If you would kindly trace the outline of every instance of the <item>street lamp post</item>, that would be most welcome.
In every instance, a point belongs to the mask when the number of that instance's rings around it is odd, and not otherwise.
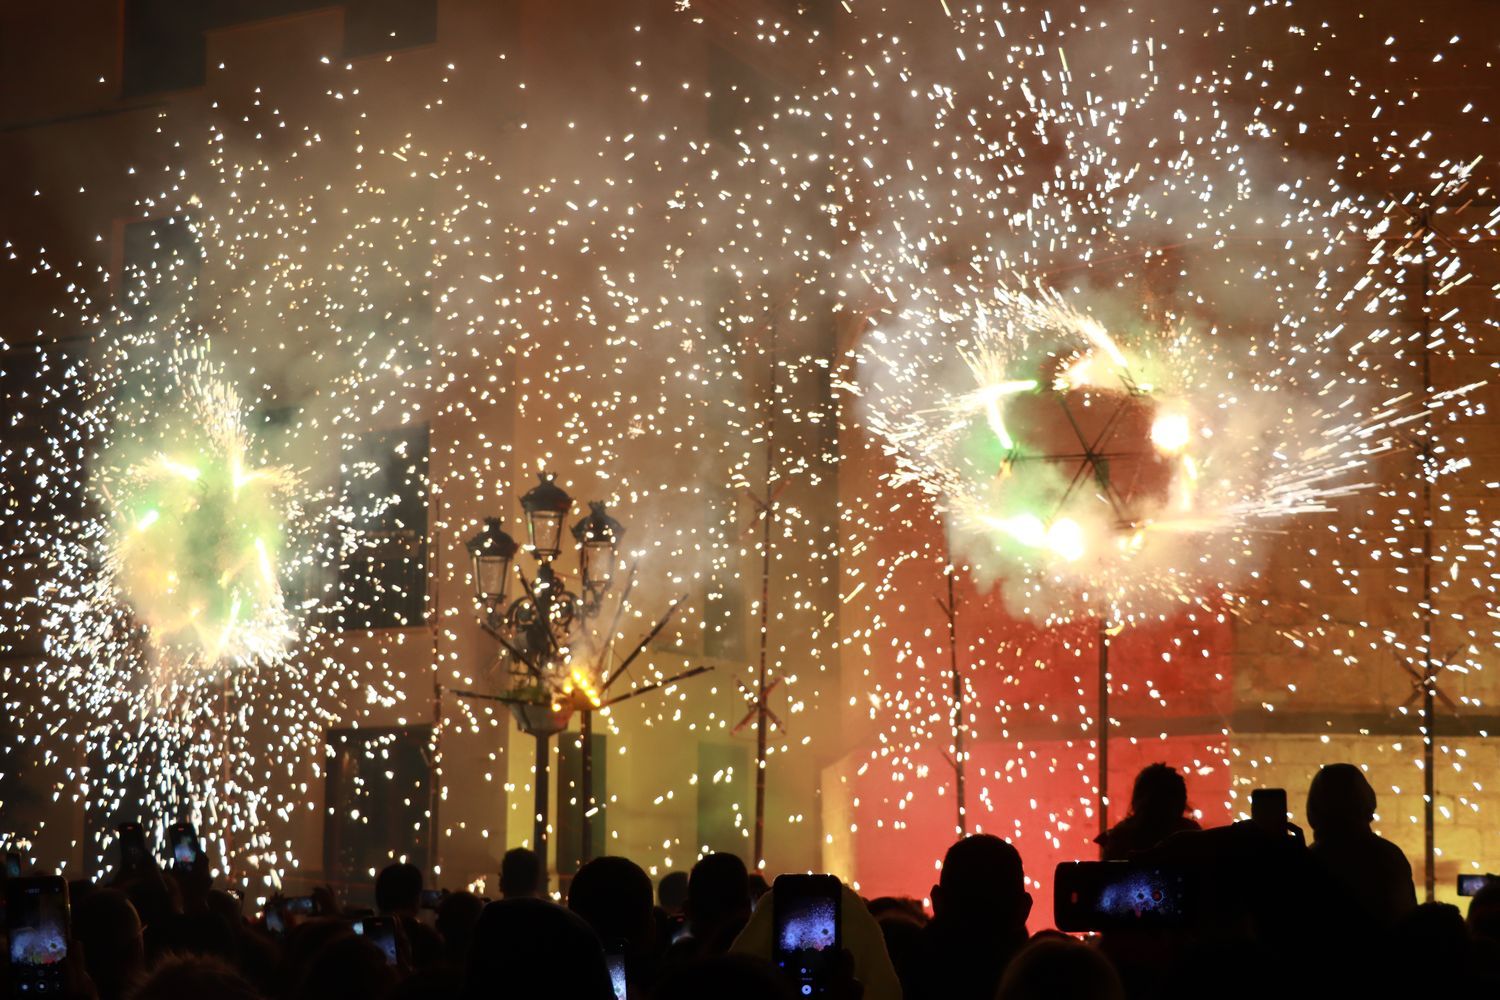
[[[533,845],[546,865],[551,738],[566,730],[575,710],[581,714],[580,792],[581,860],[588,861],[592,852],[592,822],[594,814],[592,716],[596,710],[705,672],[709,667],[697,667],[605,700],[605,693],[670,620],[682,599],[675,600],[624,660],[605,677],[602,673],[612,636],[633,584],[633,571],[620,598],[604,649],[590,667],[573,648],[575,637],[587,637],[587,624],[599,613],[616,580],[619,542],[625,530],[601,502],[590,502],[590,512],[570,529],[578,548],[582,597],[572,592],[554,570],[554,561],[561,553],[563,526],[574,500],[546,473],[520,500],[527,521],[528,549],[539,565],[530,581],[514,560],[521,547],[503,529],[499,518],[486,518],[480,531],[468,540],[476,598],[483,611],[480,625],[498,642],[511,666],[511,687],[501,695],[455,689],[454,694],[503,702],[509,707],[519,729],[537,740]],[[513,570],[521,577],[522,594],[507,603],[508,582]]]

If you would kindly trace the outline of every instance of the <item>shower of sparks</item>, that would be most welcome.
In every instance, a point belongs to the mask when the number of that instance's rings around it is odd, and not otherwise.
[[[1405,446],[1402,434],[1419,433],[1434,409],[1461,401],[1482,382],[1430,394],[1425,409],[1393,384],[1391,397],[1367,401],[1368,366],[1353,361],[1343,379],[1303,388],[1292,378],[1265,378],[1259,370],[1264,361],[1226,337],[1180,325],[1137,331],[1122,345],[1098,320],[1070,306],[1054,291],[1023,293],[996,286],[974,305],[966,298],[955,312],[905,312],[895,324],[920,345],[898,362],[888,342],[876,342],[866,357],[870,428],[890,442],[898,464],[890,482],[919,485],[947,515],[953,547],[983,579],[1003,582],[1015,612],[1053,622],[1080,616],[1130,621],[1189,603],[1236,605],[1238,585],[1294,516],[1336,513],[1335,501],[1373,488],[1373,460]]]
[[[101,576],[101,592],[126,603],[154,649],[161,674],[259,664],[271,665],[282,659],[301,635],[297,608],[287,606],[278,573],[289,522],[298,508],[299,479],[291,469],[257,462],[238,394],[202,362],[184,359],[172,365],[177,382],[158,411],[105,445],[93,481],[108,514],[109,545]]]
[[[889,485],[847,508],[855,537],[908,533],[910,550],[845,585],[862,596],[864,619],[850,624],[866,651],[890,643],[898,670],[873,673],[869,715],[889,727],[870,763],[890,770],[896,816],[913,804],[906,781],[958,756],[955,742],[1003,744],[1039,716],[1075,720],[1079,747],[1094,751],[1093,619],[1174,625],[1157,673],[1124,679],[1165,709],[1174,671],[1206,670],[1228,614],[1282,633],[1291,656],[1313,645],[1334,661],[1369,670],[1396,655],[1415,676],[1431,670],[1465,708],[1478,707],[1472,679],[1496,650],[1497,527],[1493,488],[1471,469],[1466,444],[1486,415],[1496,321],[1490,300],[1457,291],[1477,274],[1493,288],[1500,217],[1482,160],[1361,120],[1379,118],[1389,95],[1336,68],[1320,82],[1289,77],[1283,66],[1316,66],[1316,36],[1349,30],[1326,22],[1314,29],[1287,8],[1093,12],[1082,7],[951,4],[925,22],[863,7],[858,41],[814,88],[786,100],[781,120],[819,131],[817,157],[758,135],[745,152],[762,169],[774,164],[793,198],[814,190],[841,241],[823,258],[845,278],[829,295],[865,323],[845,384],[860,399],[845,416],[875,435]],[[1093,768],[1074,771],[1078,800],[1025,825],[986,798],[1042,764],[1061,777],[1074,769],[1015,744],[1014,756],[969,800],[970,820],[1055,846],[1092,821]],[[951,678],[947,648],[900,621],[915,588],[930,587],[950,560],[975,579]],[[1304,145],[1310,119],[1321,134],[1360,136],[1335,163]],[[1392,612],[1389,623],[1351,614],[1319,584]],[[1276,61],[1240,53],[1222,38],[1276,39]],[[1076,688],[1077,708],[1046,705],[1044,674]],[[996,627],[980,595],[993,588],[1018,625]],[[1200,775],[1235,768],[1233,755],[1193,761]],[[1345,90],[1352,102],[1309,102],[1309,87]],[[1081,444],[1125,453],[1094,464],[1077,460]],[[921,530],[934,508],[946,522],[945,539]],[[1198,58],[1199,43],[1231,58],[1218,66]],[[815,160],[833,179],[806,185]]]
[[[192,803],[226,850],[272,879],[297,864],[288,830],[317,778],[324,726],[422,722],[430,698],[439,783],[444,739],[492,741],[505,713],[441,694],[493,681],[495,659],[476,662],[466,574],[455,545],[545,466],[580,499],[604,499],[628,523],[641,585],[613,635],[588,638],[589,663],[567,682],[592,692],[610,665],[594,655],[683,589],[683,609],[622,688],[713,660],[716,681],[602,714],[601,729],[646,758],[688,733],[729,742],[762,647],[782,725],[768,738],[774,777],[851,752],[818,742],[866,713],[877,736],[856,767],[891,779],[877,825],[900,830],[933,761],[955,758],[955,729],[1007,760],[971,781],[972,826],[1072,846],[1095,801],[1085,768],[1042,758],[1013,734],[1025,725],[1053,726],[1082,759],[1097,728],[1079,661],[1093,652],[1094,620],[1179,628],[1159,656],[1166,670],[1198,670],[1236,615],[1355,668],[1395,655],[1410,667],[1475,674],[1495,648],[1496,525],[1491,492],[1467,457],[1494,378],[1480,348],[1496,321],[1469,297],[1500,229],[1486,163],[1374,121],[1395,100],[1342,70],[1315,82],[1350,99],[1324,106],[1286,66],[1316,67],[1323,33],[1286,5],[1175,5],[1170,14],[1066,5],[851,3],[822,25],[802,16],[719,25],[684,2],[674,30],[748,56],[674,88],[628,83],[631,106],[563,145],[528,142],[523,111],[490,140],[457,115],[476,67],[452,66],[400,113],[360,93],[367,66],[329,64],[327,101],[303,100],[300,123],[263,95],[221,96],[204,122],[162,120],[176,161],[140,205],[142,217],[191,219],[193,254],[145,282],[161,294],[100,305],[45,259],[36,269],[69,287],[63,334],[89,333],[87,358],[38,347],[66,419],[5,461],[38,484],[36,507],[11,506],[5,562],[36,590],[3,600],[47,654],[22,678],[49,708],[27,722],[17,744],[63,736],[88,744],[90,770],[59,763],[58,788],[109,812],[161,758],[190,762],[151,794],[158,816]],[[181,442],[141,435],[123,459],[106,449],[141,358],[179,346],[141,329],[209,331],[226,358],[211,414]],[[400,537],[425,554],[420,631],[341,629],[338,575],[370,545]],[[198,525],[188,506],[240,484],[246,509],[192,580],[200,600],[176,603]],[[945,635],[914,602],[953,564],[974,615],[960,620],[955,681]],[[634,774],[636,797],[662,808],[736,775],[728,765],[714,774]],[[355,453],[363,434],[431,425],[431,468],[402,449],[386,464]],[[1068,778],[1024,823],[993,805],[1029,769]],[[244,414],[295,411],[287,444],[252,455]],[[481,780],[507,789],[511,829],[530,828],[521,767],[506,762]],[[639,856],[653,870],[701,851],[696,831],[677,831]],[[188,648],[206,669],[174,672],[142,694],[155,652]],[[489,813],[445,798],[441,837],[488,827]],[[1337,161],[1302,146],[1308,127],[1353,137]],[[1068,704],[1015,694],[1046,672],[1063,678]],[[767,825],[797,834],[812,827],[790,794]],[[1107,476],[1072,457],[1082,442],[1110,455]],[[1231,752],[1215,746],[1192,767],[1223,771]],[[731,826],[747,835],[748,809],[736,791]],[[98,494],[110,514],[81,514],[79,498]],[[422,524],[392,492],[422,497]],[[1157,676],[1131,680],[1164,706]],[[293,577],[310,604],[283,599]]]

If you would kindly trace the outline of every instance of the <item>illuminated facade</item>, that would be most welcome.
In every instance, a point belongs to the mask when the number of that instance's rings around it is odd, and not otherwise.
[[[836,383],[863,321],[841,312],[781,333],[724,326],[743,341],[735,384],[694,396],[655,371],[600,378],[591,367],[618,355],[610,332],[537,309],[521,321],[531,345],[506,356],[487,348],[443,372],[407,357],[403,411],[383,410],[358,428],[364,461],[389,465],[388,485],[403,499],[387,520],[358,526],[381,544],[335,583],[364,595],[327,650],[356,676],[378,667],[399,694],[361,699],[331,729],[327,758],[304,760],[290,781],[307,783],[306,801],[290,820],[306,877],[357,880],[390,846],[442,867],[441,885],[493,879],[503,850],[530,838],[532,747],[501,707],[453,693],[493,683],[494,646],[476,622],[464,542],[482,517],[497,515],[520,537],[518,497],[543,465],[580,501],[614,497],[642,572],[622,633],[639,635],[673,596],[685,595],[684,614],[647,657],[660,674],[706,664],[713,673],[613,710],[596,732],[597,852],[628,854],[657,873],[690,865],[703,847],[751,853],[756,738],[753,699],[763,639],[777,729],[768,736],[766,854],[770,870],[831,869],[874,893],[924,894],[957,823],[946,603],[951,593],[964,687],[967,826],[1013,837],[1043,887],[1054,861],[1090,856],[1096,771],[1097,625],[1086,621],[1051,631],[1015,623],[962,573],[948,592],[941,530],[919,500],[882,483],[891,466]],[[839,16],[775,2],[622,12],[618,5],[465,2],[316,4],[287,0],[250,11],[163,2],[110,4],[65,20],[52,10],[7,12],[0,23],[0,125],[15,152],[0,190],[5,240],[119,273],[127,262],[145,263],[173,233],[155,206],[168,156],[154,136],[156,119],[216,121],[254,89],[264,107],[284,107],[290,135],[266,141],[283,156],[315,128],[332,137],[306,159],[308,176],[337,175],[364,157],[378,183],[418,172],[352,148],[358,113],[408,117],[425,137],[493,151],[503,193],[589,173],[595,137],[671,120],[711,135],[733,135],[816,62],[751,43],[768,20],[817,17],[836,40]],[[1372,650],[1365,625],[1385,622],[1414,645],[1420,573],[1408,566],[1368,567],[1363,600],[1303,554],[1335,542],[1326,521],[1311,517],[1284,538],[1263,574],[1264,612],[1226,621],[1200,613],[1124,630],[1111,639],[1110,816],[1120,818],[1133,772],[1155,759],[1181,767],[1206,824],[1239,815],[1250,787],[1286,786],[1295,821],[1315,766],[1338,759],[1367,763],[1382,803],[1380,826],[1422,870],[1421,743],[1409,676],[1388,644]],[[1438,706],[1436,884],[1446,897],[1459,870],[1494,871],[1500,799],[1483,780],[1500,762],[1491,740],[1493,673],[1443,676],[1458,717]],[[63,788],[7,766],[7,828],[40,830],[38,857],[86,865],[89,818]],[[24,267],[2,272],[6,393],[42,374],[25,367],[30,338],[64,336]],[[398,344],[459,346],[482,320],[455,323],[438,278],[381,313],[419,332]],[[577,725],[553,750],[555,870],[577,865]],[[1476,108],[1499,96],[1495,69],[1454,59],[1421,69],[1423,88],[1472,88]],[[1300,647],[1284,637],[1320,601],[1366,653],[1345,664],[1337,635]],[[1474,466],[1456,479],[1454,509],[1494,472],[1488,415],[1465,425]],[[1396,55],[1414,61],[1440,47],[1475,2],[1405,31]],[[1500,252],[1490,252],[1449,299],[1493,311]],[[1444,611],[1487,614],[1489,582],[1444,590],[1434,648],[1445,649]],[[572,301],[595,278],[559,251],[530,247]],[[1333,162],[1370,139],[1326,133],[1314,124],[1297,155]],[[698,360],[670,331],[647,331],[662,368],[690,369]],[[297,381],[318,377],[293,365],[265,375],[269,397],[295,404]],[[1382,43],[1358,16],[1338,38],[1353,62]],[[665,447],[635,421],[633,407],[692,430]],[[1416,271],[1403,309],[1415,333],[1448,307],[1421,302]],[[859,522],[899,503],[908,528],[872,534]],[[1436,352],[1431,383],[1440,389],[1474,377]],[[1428,496],[1435,534],[1458,537],[1454,511]],[[1494,143],[1454,111],[1430,128]],[[1392,489],[1404,489],[1412,455],[1383,459]],[[431,273],[438,255],[418,246],[412,272]],[[360,92],[340,118],[340,88],[356,76]],[[1479,195],[1462,212],[1493,213],[1494,195]],[[1413,498],[1374,496],[1367,504],[1399,509]],[[1159,292],[1170,295],[1170,255],[1166,249]],[[1362,100],[1330,86],[1318,101]],[[368,128],[386,138],[402,130],[380,120]],[[1213,62],[1212,41],[1188,56]],[[702,287],[705,317],[721,305]]]

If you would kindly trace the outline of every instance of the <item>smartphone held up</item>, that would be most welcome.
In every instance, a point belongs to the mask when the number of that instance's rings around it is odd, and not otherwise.
[[[398,964],[399,960],[396,936],[397,932],[394,918],[387,916],[371,916],[354,921],[353,928],[354,934],[367,938],[381,950],[387,965],[394,966]]]
[[[17,995],[28,996],[62,995],[65,984],[63,961],[67,958],[70,933],[70,914],[67,881],[59,876],[35,876],[7,880],[5,887],[6,912],[5,919],[12,986]]]
[[[168,831],[168,836],[174,869],[188,873],[194,872],[202,856],[201,847],[193,824],[189,822],[180,822],[172,825]]]
[[[1146,864],[1132,861],[1061,862],[1055,872],[1054,918],[1058,929],[1070,932],[1102,931],[1132,927],[1171,927],[1183,925],[1192,913],[1194,887],[1188,871],[1175,866]]]
[[[789,981],[799,997],[827,995],[834,985],[842,956],[841,914],[842,886],[837,877],[830,875],[781,875],[772,884],[773,962]]]

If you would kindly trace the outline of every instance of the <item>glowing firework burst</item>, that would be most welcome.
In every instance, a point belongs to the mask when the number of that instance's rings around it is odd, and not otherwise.
[[[1231,598],[1259,539],[1294,515],[1330,512],[1336,500],[1367,487],[1368,461],[1393,447],[1395,429],[1419,419],[1420,412],[1397,397],[1371,407],[1351,391],[1350,406],[1331,410],[1296,380],[1267,378],[1251,351],[1182,324],[1143,328],[1120,342],[1098,320],[1045,289],[1026,294],[1000,288],[985,298],[964,299],[957,311],[907,311],[900,316],[897,343],[877,336],[866,356],[862,387],[872,399],[870,427],[892,443],[897,463],[894,484],[916,483],[947,512],[956,551],[988,578],[1002,580],[1017,610],[1054,620],[1095,612],[1116,620],[1161,612],[1172,604]],[[916,361],[902,353],[901,336],[943,348]],[[1474,385],[1438,393],[1435,406],[1461,396]]]
[[[109,508],[110,551],[105,563],[106,581],[144,627],[167,671],[273,661],[285,655],[301,635],[297,616],[286,605],[278,573],[284,546],[297,533],[290,523],[297,513],[298,477],[288,468],[265,464],[244,426],[244,409],[235,390],[206,362],[186,358],[171,367],[175,384],[162,411],[105,447],[96,483]]]

